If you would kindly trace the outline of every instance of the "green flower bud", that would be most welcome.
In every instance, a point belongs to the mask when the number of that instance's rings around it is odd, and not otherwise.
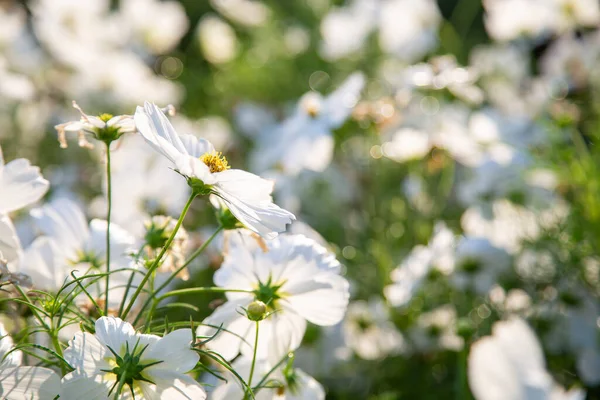
[[[249,304],[247,311],[247,316],[250,320],[255,321],[259,321],[263,320],[266,316],[267,312],[267,308],[266,304],[259,300],[256,300]]]

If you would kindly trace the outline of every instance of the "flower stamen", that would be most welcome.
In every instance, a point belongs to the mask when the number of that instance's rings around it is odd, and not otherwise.
[[[214,152],[206,153],[199,158],[203,163],[209,167],[211,173],[221,172],[230,169],[227,159],[223,156],[221,152],[212,151]]]

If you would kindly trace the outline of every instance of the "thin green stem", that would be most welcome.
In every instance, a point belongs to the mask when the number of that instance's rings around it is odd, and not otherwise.
[[[239,293],[253,293],[253,290],[236,289],[232,289],[217,287],[198,287],[194,288],[190,288],[175,290],[166,293],[157,298],[158,302],[166,298],[176,296],[188,294],[205,292],[216,293],[236,292]]]
[[[250,290],[236,289],[231,289],[216,287],[198,287],[194,288],[189,288],[171,291],[164,294],[156,298],[152,297],[157,293],[153,293],[150,299],[153,299],[152,305],[148,313],[146,320],[150,322],[160,302],[166,298],[176,296],[197,293],[224,293],[228,292],[249,293],[254,293]],[[138,322],[139,318],[142,314],[141,311],[134,321],[134,324]]]
[[[170,276],[159,286],[152,293],[146,300],[140,309],[138,314],[134,322],[134,324],[138,322],[140,318],[144,311],[153,299],[156,303],[155,295],[165,288],[179,273],[183,270],[198,256],[203,252],[214,239],[224,228],[221,226],[203,243],[201,247],[196,250],[183,265],[176,270],[172,272]],[[154,304],[153,307],[155,309],[157,304]]]
[[[47,332],[50,334],[52,341],[54,347],[56,352],[60,357],[63,361],[64,359],[63,352],[58,338],[58,334],[57,330],[53,328],[51,332]],[[60,363],[60,367],[63,375],[65,375],[67,371],[66,370],[64,363]]]
[[[107,201],[108,205],[107,216],[106,245],[106,269],[107,273],[106,278],[105,298],[104,313],[106,315],[108,314],[109,294],[110,268],[110,229],[111,223],[112,201],[112,182],[111,171],[110,142],[106,142],[106,162],[107,184]]]
[[[254,345],[252,362],[248,381],[248,386],[250,391],[252,391],[252,383],[255,367],[256,361],[259,332],[259,321],[256,321],[256,328]]]
[[[162,258],[172,243],[190,207],[192,202],[197,194],[192,192],[183,210],[171,235],[163,248],[153,263],[148,269],[142,280],[136,289],[126,308],[123,312],[120,317],[125,319],[135,303],[145,284],[147,283],[155,269],[159,266]]]

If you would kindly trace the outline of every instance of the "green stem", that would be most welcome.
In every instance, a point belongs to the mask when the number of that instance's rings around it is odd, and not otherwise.
[[[58,336],[58,332],[53,328],[51,332],[47,332],[50,334],[52,341],[54,347],[56,352],[60,357],[63,361],[64,359],[63,353]],[[63,376],[67,373],[67,371],[65,367],[64,362],[60,362],[60,366]]]
[[[183,270],[199,255],[203,252],[214,239],[223,229],[222,225],[210,236],[208,240],[203,243],[201,247],[197,249],[183,265],[176,270],[172,272],[170,276],[155,290],[151,294],[146,300],[140,309],[138,314],[134,322],[135,325],[138,322],[143,312],[152,300],[154,299],[155,295],[165,288],[179,273]],[[156,305],[153,305],[154,310]]]
[[[106,278],[105,297],[104,314],[108,316],[109,292],[110,270],[110,227],[111,223],[112,201],[112,184],[111,169],[110,146],[110,142],[106,142],[106,155],[107,191],[107,200],[108,204],[107,217],[106,244],[106,269],[107,273]]]
[[[254,345],[252,362],[248,381],[248,387],[252,392],[252,382],[255,368],[258,342],[259,332],[259,321],[256,321],[256,328]]]
[[[171,297],[182,295],[197,293],[225,293],[229,292],[248,293],[254,293],[250,290],[236,289],[230,289],[218,287],[197,287],[195,288],[190,288],[175,290],[166,293],[156,298],[155,297],[147,316],[147,321],[151,321],[152,318],[160,302],[165,299]],[[138,322],[138,320],[142,313],[140,312],[134,321],[134,324]],[[155,294],[154,292],[150,298],[152,299]]]
[[[468,399],[467,382],[467,376],[466,372],[467,366],[467,354],[468,348],[465,343],[465,349],[461,350],[457,355],[457,376],[455,382],[455,394],[457,400],[461,400]]]
[[[136,289],[126,308],[121,315],[121,319],[125,319],[135,303],[145,284],[147,283],[155,269],[159,266],[161,260],[173,241],[190,207],[192,202],[196,196],[196,192],[192,192],[183,210],[171,235],[163,248],[153,263],[148,269],[142,280]]]

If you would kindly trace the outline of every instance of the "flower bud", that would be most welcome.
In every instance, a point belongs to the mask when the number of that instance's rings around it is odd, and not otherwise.
[[[259,321],[263,320],[266,316],[267,308],[266,304],[259,300],[256,300],[249,304],[247,311],[247,316],[250,320],[255,321]]]

